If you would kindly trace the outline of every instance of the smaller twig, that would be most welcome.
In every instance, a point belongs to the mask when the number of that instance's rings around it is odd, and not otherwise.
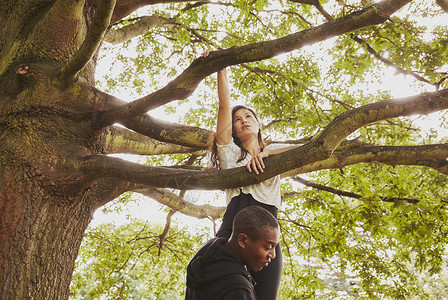
[[[307,186],[312,187],[319,190],[325,191],[342,196],[343,196],[356,199],[363,199],[365,198],[361,195],[354,193],[341,190],[327,186],[315,183],[296,176],[293,180]],[[421,200],[415,199],[395,197],[380,197],[379,199],[382,201],[387,202],[391,202],[393,203],[399,201],[405,201],[412,204],[416,204]]]
[[[170,210],[166,218],[166,223],[164,229],[162,233],[159,237],[160,243],[159,241],[158,249],[159,247],[158,256],[162,255],[161,254],[161,251],[164,245],[165,240],[171,224],[171,220],[172,216],[177,212],[173,210]]]
[[[418,80],[432,85],[437,86],[437,84],[432,83],[428,80],[411,71],[408,71],[402,68],[395,65],[394,63],[378,54],[366,41],[358,37],[353,34],[349,35],[353,40],[361,45],[365,46],[367,51],[376,58],[388,66],[392,67],[400,73],[405,75],[409,75],[412,76]]]
[[[145,222],[144,226],[142,228],[131,240],[127,241],[127,243],[131,243],[131,242],[139,240],[140,238],[137,237],[141,236],[139,235],[143,233],[147,226],[147,223],[149,222]]]

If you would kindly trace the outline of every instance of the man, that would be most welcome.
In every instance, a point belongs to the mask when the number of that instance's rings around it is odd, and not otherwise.
[[[275,247],[278,243],[280,234],[278,222],[274,216],[266,210],[258,206],[250,206],[237,213],[233,222],[232,234],[229,240],[221,238],[213,238],[202,247],[187,266],[187,281],[186,300],[224,300],[228,299],[235,300],[257,300],[254,289],[255,283],[248,270],[259,271],[275,258]]]

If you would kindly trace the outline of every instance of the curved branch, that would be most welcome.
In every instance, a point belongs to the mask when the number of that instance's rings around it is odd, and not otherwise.
[[[90,26],[89,30],[83,43],[77,53],[69,59],[64,67],[59,72],[58,77],[61,81],[66,82],[74,80],[77,75],[87,64],[93,57],[97,50],[110,23],[111,18],[115,5],[116,0],[101,0],[95,18]]]
[[[200,219],[207,218],[214,220],[221,218],[225,212],[225,207],[218,207],[210,205],[197,205],[187,201],[174,193],[164,189],[158,188],[149,188],[136,184],[112,178],[108,178],[100,181],[90,192],[95,194],[95,199],[102,199],[99,202],[91,203],[94,210],[106,204],[125,192],[132,191],[148,197],[168,207],[177,212]]]
[[[418,114],[426,114],[437,111],[443,110],[448,108],[448,89],[444,89],[436,92],[428,93],[424,93],[419,95],[403,98],[382,101],[362,106],[352,110],[343,112],[332,121],[319,135],[316,139],[321,141],[325,149],[330,152],[334,150],[346,137],[359,128],[368,124],[378,121],[393,118]]]
[[[164,27],[169,29],[173,28],[176,24],[174,19],[169,18],[165,18],[157,15],[152,15],[150,16],[145,16],[141,18],[136,22],[120,28],[110,30],[106,35],[104,39],[107,43],[116,44],[123,43],[137,36],[144,34],[152,28],[157,27]]]
[[[133,191],[153,199],[160,203],[169,207],[173,210],[189,216],[195,217],[199,219],[208,218],[215,220],[222,217],[225,211],[225,207],[217,207],[209,205],[197,205],[184,200],[183,198],[165,189],[157,188],[147,188],[143,189],[136,189]]]
[[[198,149],[171,144],[158,141],[135,132],[130,131],[126,129],[117,127],[112,127],[108,129],[108,134],[106,137],[106,153],[110,154],[115,153],[121,153],[145,155],[174,154],[172,153],[189,153],[197,151]]]
[[[209,57],[196,59],[185,71],[163,88],[151,94],[136,100],[128,104],[99,113],[95,119],[97,127],[104,127],[114,123],[132,119],[143,113],[175,100],[185,99],[193,93],[199,83],[207,76],[227,66],[271,58],[282,53],[298,49],[304,46],[328,39],[332,37],[368,26],[379,24],[387,20],[389,16],[412,0],[389,0],[375,4],[357,12],[323,24],[279,39],[247,45],[210,53]]]
[[[241,181],[235,177],[247,175],[247,171],[243,168],[215,171],[217,170],[193,170],[182,168],[156,167],[142,165],[124,160],[119,158],[102,155],[94,155],[85,157],[83,161],[78,166],[85,175],[95,178],[108,178],[106,177],[118,178],[132,182],[150,186],[167,188],[169,187],[183,190],[196,189],[223,189],[229,187],[234,187],[241,186]],[[256,178],[252,178],[252,181],[257,182]]]
[[[160,241],[158,247],[159,248],[158,252],[158,256],[162,255],[161,254],[161,251],[164,245],[169,229],[170,229],[172,216],[177,212],[173,210],[170,210],[166,218],[166,221],[165,226],[163,232],[159,235],[159,239]]]

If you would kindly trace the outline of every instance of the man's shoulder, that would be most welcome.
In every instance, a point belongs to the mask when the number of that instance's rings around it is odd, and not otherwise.
[[[231,299],[226,295],[239,295],[231,300],[244,299],[253,300],[255,295],[254,288],[254,282],[249,272],[245,269],[244,265],[233,256],[228,251],[223,245],[223,239],[213,239],[213,241],[209,241],[200,251],[203,255],[196,265],[197,266],[187,270],[187,295],[186,299]]]
[[[234,273],[215,281],[209,283],[208,285],[196,290],[187,289],[187,295],[186,299],[191,300],[207,299],[222,300],[256,300],[254,287],[250,279],[243,273]]]

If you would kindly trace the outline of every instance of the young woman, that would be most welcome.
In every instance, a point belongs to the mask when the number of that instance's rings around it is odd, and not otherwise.
[[[214,167],[225,169],[246,166],[248,171],[258,174],[265,168],[263,159],[270,156],[275,155],[299,146],[300,145],[273,145],[265,146],[261,131],[261,124],[257,115],[253,110],[242,105],[235,106],[232,110],[230,106],[230,99],[228,79],[225,68],[217,73],[219,106],[218,112],[216,133],[212,149],[211,159]],[[280,176],[279,175],[260,183],[226,190],[227,205],[222,224],[217,233],[218,237],[230,238],[233,220],[236,213],[246,207],[254,205],[264,207],[276,217],[281,204],[280,185]],[[267,267],[260,271],[251,273],[257,283],[255,287],[258,300],[272,300],[276,299],[282,271],[282,257],[279,244],[275,247],[276,257]],[[202,56],[207,57],[210,51],[205,51]]]

